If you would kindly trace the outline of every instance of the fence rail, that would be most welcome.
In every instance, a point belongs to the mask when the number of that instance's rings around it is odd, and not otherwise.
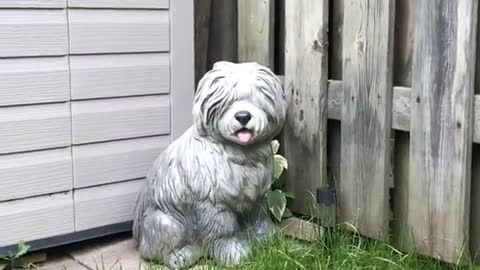
[[[419,253],[457,264],[468,257],[475,259],[480,250],[480,196],[475,196],[480,190],[480,113],[480,67],[476,68],[480,56],[477,52],[478,0],[405,1],[341,0],[307,0],[301,1],[273,0],[265,1],[243,0],[238,2],[238,61],[256,61],[268,65],[283,77],[290,102],[289,115],[282,136],[284,155],[289,159],[290,167],[287,173],[287,188],[297,194],[290,206],[296,213],[311,214],[309,196],[318,188],[329,186],[337,188],[339,220],[356,224],[360,233],[368,237],[391,240],[396,247],[405,250],[413,246]]]

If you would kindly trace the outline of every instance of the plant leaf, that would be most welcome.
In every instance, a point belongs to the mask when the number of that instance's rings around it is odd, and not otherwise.
[[[279,140],[273,140],[271,143],[272,148],[273,152],[273,154],[277,154],[277,153],[279,149],[280,145],[278,141]]]
[[[276,179],[278,179],[281,175],[284,169],[288,169],[288,163],[286,159],[282,156],[277,154],[275,155],[274,156],[274,169],[273,171],[275,180]]]
[[[285,213],[286,205],[286,199],[285,195],[282,191],[278,190],[271,190],[266,193],[266,197],[267,205],[270,211],[273,215],[278,221],[281,221],[284,211]]]
[[[20,257],[26,254],[30,248],[31,247],[27,245],[22,241],[20,242],[19,242],[16,254],[14,256],[15,259]]]
[[[291,192],[283,192],[286,198],[294,199],[295,197],[295,195]]]
[[[0,263],[0,270],[3,270],[7,268],[7,264]]]

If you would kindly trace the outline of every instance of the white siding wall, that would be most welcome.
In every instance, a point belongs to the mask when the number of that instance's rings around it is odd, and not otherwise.
[[[182,86],[177,95],[183,98],[185,105],[179,105],[179,114],[171,110],[173,92],[172,63],[176,58],[171,52],[171,31],[171,2],[167,0],[0,0],[0,135],[0,229],[0,247],[13,244],[21,240],[29,241],[131,220],[135,196],[154,160],[171,143],[171,119],[186,119],[190,112],[193,91],[193,58],[189,67],[184,67],[187,76],[182,78]],[[187,80],[192,80],[191,88],[185,86]],[[183,55],[193,55],[193,51],[184,51]],[[181,0],[185,6],[193,5],[185,0]]]
[[[68,44],[68,31],[66,18],[67,14],[65,9],[0,9],[0,34],[1,38],[0,47],[0,57],[5,57],[55,55],[63,55],[67,54]]]

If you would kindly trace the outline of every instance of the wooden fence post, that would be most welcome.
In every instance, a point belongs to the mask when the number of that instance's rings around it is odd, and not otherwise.
[[[239,62],[256,62],[272,69],[274,69],[274,21],[275,0],[264,0],[260,1],[256,0],[238,0],[238,52]]]
[[[211,0],[204,0],[200,1],[194,1],[195,11],[195,87],[208,68],[207,65],[208,54],[209,34],[210,22]]]
[[[417,251],[423,254],[440,258],[446,261],[455,263],[468,253],[468,241],[472,139],[477,20],[478,0],[451,0],[447,1],[415,1],[415,20],[416,26],[413,65],[411,133],[408,223],[412,230],[412,235]]]
[[[384,238],[388,230],[388,214],[389,209],[388,191],[390,183],[390,145],[392,102],[392,76],[393,44],[395,0],[378,1],[370,0],[346,0],[344,4],[343,55],[343,86],[344,94],[342,111],[341,134],[341,176],[339,194],[339,201],[341,220],[351,223],[356,226],[360,233],[373,238]]]
[[[326,186],[326,145],[328,74],[328,0],[314,0],[292,1],[285,2],[285,19],[286,35],[285,58],[285,88],[289,98],[289,107],[287,120],[283,132],[283,144],[284,154],[289,162],[289,168],[286,173],[287,183],[286,181],[287,190],[293,191],[296,197],[289,207],[295,212],[312,215],[311,208],[315,204],[314,195],[317,188]]]

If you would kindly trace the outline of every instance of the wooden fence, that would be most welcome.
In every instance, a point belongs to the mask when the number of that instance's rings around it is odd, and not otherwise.
[[[391,241],[398,249],[407,250],[413,246],[419,253],[454,263],[476,258],[480,248],[480,196],[476,196],[480,191],[480,98],[480,80],[475,81],[477,57],[477,34],[478,0],[450,0],[428,1],[402,0],[375,1],[371,0],[241,0],[229,2],[239,23],[229,30],[238,35],[237,54],[228,60],[256,61],[269,66],[283,77],[290,104],[287,121],[282,136],[282,150],[291,165],[287,173],[287,189],[295,192],[296,198],[289,205],[297,213],[309,214],[312,195],[318,187],[335,187],[337,195],[339,221],[353,223],[360,233],[369,237]],[[196,55],[205,58],[206,47],[198,46]],[[206,60],[197,66],[209,68]],[[199,34],[197,40],[205,38]]]

